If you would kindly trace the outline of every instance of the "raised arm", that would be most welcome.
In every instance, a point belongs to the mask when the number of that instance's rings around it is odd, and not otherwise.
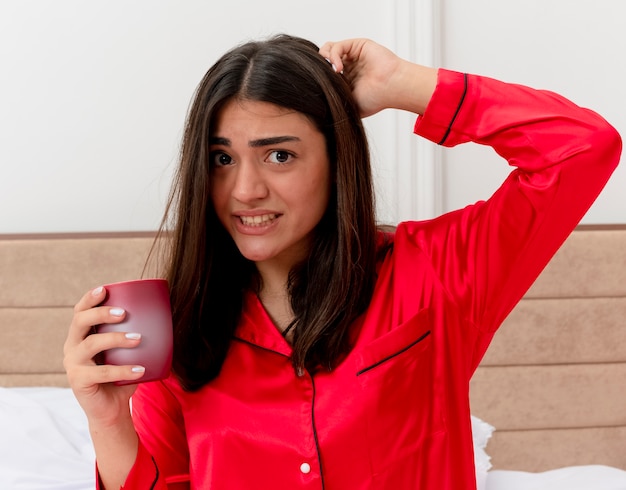
[[[401,59],[385,48],[365,38],[323,44],[320,51],[350,83],[363,117],[387,108],[406,110],[419,114],[415,128],[416,133],[440,145],[451,146],[469,142],[490,146],[513,167],[512,172],[491,198],[426,223],[401,225],[397,232],[410,234],[414,248],[407,250],[406,264],[410,263],[418,249],[427,255],[449,294],[467,320],[487,333],[494,331],[527,290],[600,193],[621,158],[621,140],[614,128],[595,112],[581,107],[557,94],[479,76],[420,66]],[[490,339],[488,334],[475,351],[474,364],[481,357]],[[408,283],[404,290],[413,291]]]
[[[442,145],[449,146],[470,142],[491,146],[512,168],[512,172],[490,198],[449,214],[431,225],[446,227],[446,241],[421,240],[434,265],[470,321],[480,328],[493,331],[498,326],[534,281],[601,192],[620,159],[621,139],[613,127],[595,112],[582,108],[558,94],[479,76],[440,70],[437,89],[424,116],[417,119],[416,133]]]

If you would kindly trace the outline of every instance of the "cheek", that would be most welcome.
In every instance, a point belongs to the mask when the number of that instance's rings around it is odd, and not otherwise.
[[[219,219],[223,222],[225,213],[228,213],[227,204],[228,201],[224,186],[213,184],[210,189],[209,194],[209,198],[215,212]]]
[[[311,182],[303,189],[301,189],[300,198],[302,201],[302,205],[312,217],[314,216],[316,221],[320,220],[326,211],[330,203],[331,190],[331,186],[327,179],[320,179],[317,181]]]
[[[318,190],[313,197],[316,199],[317,205],[320,210],[325,211],[329,204],[331,192],[331,185],[327,182],[321,182]]]
[[[320,178],[318,184],[318,192],[320,203],[323,203],[324,210],[329,205],[330,197],[336,184],[331,179],[330,172],[328,169]]]
[[[222,179],[216,178],[214,174],[212,174],[210,179],[209,190],[209,195],[210,199],[215,205],[219,202],[223,202],[223,198],[225,187],[224,183],[219,180],[224,180]]]

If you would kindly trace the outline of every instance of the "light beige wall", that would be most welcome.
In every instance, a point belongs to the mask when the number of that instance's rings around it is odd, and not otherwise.
[[[557,91],[581,105],[599,111],[626,137],[626,95],[623,82],[626,78],[626,63],[623,59],[626,51],[626,33],[623,20],[626,16],[626,3],[621,0],[471,0],[441,0],[441,60],[447,66],[458,70],[483,74],[506,80]],[[490,149],[466,146],[444,152],[442,209],[449,210],[488,196],[504,178],[508,170]],[[597,202],[584,219],[585,223],[626,223],[626,166],[621,165]]]
[[[250,1],[162,0],[1,0],[0,5],[0,219],[0,233],[150,230],[158,226],[165,202],[185,116],[193,91],[208,67],[227,49],[245,40],[280,32],[304,36],[318,43],[344,37],[367,36],[391,46],[395,44],[396,3],[373,0],[323,0],[296,2],[289,0]],[[371,127],[385,127],[384,123],[372,120]],[[388,153],[384,143],[377,146],[382,154]]]
[[[525,2],[476,0],[320,0],[313,2],[235,0],[228,2],[157,0],[55,0],[1,0],[0,5],[0,167],[0,233],[152,230],[158,226],[165,202],[188,104],[198,81],[216,58],[232,45],[247,39],[285,31],[317,41],[357,36],[371,37],[410,59],[556,90],[584,105],[595,108],[626,134],[626,100],[620,84],[626,79],[626,65],[620,58],[626,47],[626,33],[619,24],[626,13],[626,4],[620,0],[530,0]],[[443,151],[410,136],[413,116],[387,112],[365,120],[372,146],[380,218],[386,222],[429,217],[489,196],[508,171],[491,151],[470,145]],[[626,186],[626,169],[622,165],[585,221],[595,223],[626,223],[626,205],[622,191]]]

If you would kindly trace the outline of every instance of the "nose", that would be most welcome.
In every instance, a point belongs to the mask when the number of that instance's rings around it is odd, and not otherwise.
[[[253,202],[267,197],[268,193],[268,187],[265,181],[262,170],[259,167],[256,162],[249,160],[244,160],[238,164],[235,170],[235,178],[232,193],[234,198],[239,201],[245,203]]]

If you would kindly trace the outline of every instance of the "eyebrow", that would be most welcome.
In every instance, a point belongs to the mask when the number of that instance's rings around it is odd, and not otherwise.
[[[248,146],[254,148],[259,147],[270,146],[286,142],[296,142],[301,141],[299,137],[286,135],[284,136],[278,136],[258,139],[249,141]],[[229,139],[221,137],[211,137],[209,140],[211,145],[212,144],[227,146],[231,146],[231,142]]]

